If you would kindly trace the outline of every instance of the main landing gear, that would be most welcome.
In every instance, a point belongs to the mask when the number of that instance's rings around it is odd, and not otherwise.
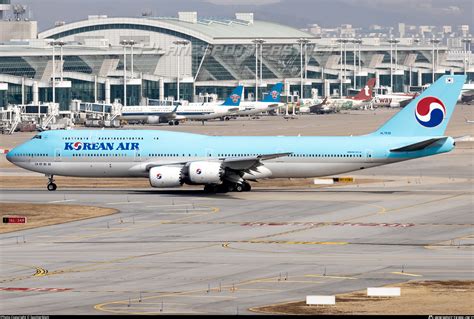
[[[213,184],[209,184],[204,186],[204,191],[208,193],[217,193],[238,192],[247,192],[251,190],[251,185],[247,182],[244,181],[243,183],[237,183],[223,182],[225,183],[219,185]]]
[[[167,123],[171,126],[174,125],[178,125],[181,123],[177,120],[171,120]]]
[[[57,185],[54,182],[54,177],[55,176],[51,175],[49,176],[48,177],[48,182],[47,187],[48,191],[55,191],[57,189]]]

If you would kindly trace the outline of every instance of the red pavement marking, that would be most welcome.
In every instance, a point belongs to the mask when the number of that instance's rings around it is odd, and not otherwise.
[[[72,290],[71,288],[33,288],[13,287],[0,287],[0,290],[3,291],[16,291],[27,292],[31,291],[50,292],[58,292]]]

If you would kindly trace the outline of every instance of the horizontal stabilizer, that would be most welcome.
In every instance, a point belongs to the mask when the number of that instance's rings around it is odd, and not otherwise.
[[[426,148],[437,142],[446,140],[448,138],[446,137],[440,137],[438,138],[434,138],[428,139],[423,141],[408,145],[398,148],[389,150],[392,152],[407,152],[418,151]]]
[[[453,137],[455,142],[472,141],[474,140],[472,136],[470,135],[466,135],[462,136],[459,136]]]

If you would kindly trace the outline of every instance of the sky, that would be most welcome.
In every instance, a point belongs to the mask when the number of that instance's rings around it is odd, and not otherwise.
[[[156,16],[177,16],[177,11],[197,11],[200,17],[234,17],[235,12],[254,12],[255,19],[276,22],[300,28],[316,23],[324,27],[333,27],[342,24],[351,24],[357,27],[366,27],[372,24],[396,27],[399,22],[418,25],[452,25],[469,24],[471,29],[474,27],[474,0],[469,0],[12,0],[12,4],[26,4],[33,20],[38,20],[40,30],[44,30],[53,26],[55,21],[63,21],[70,22],[86,19],[88,15],[102,14],[114,17],[118,16],[139,17],[143,12],[150,11]]]

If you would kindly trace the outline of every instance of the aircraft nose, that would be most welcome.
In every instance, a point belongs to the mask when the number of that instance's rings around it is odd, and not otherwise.
[[[17,156],[19,152],[18,151],[19,146],[17,146],[12,149],[8,150],[5,150],[6,154],[6,159],[10,162],[14,164],[15,164],[16,160],[16,156]]]
[[[13,153],[12,151],[14,150],[9,150],[11,151],[7,151],[6,155],[6,159],[10,162],[13,163]]]

